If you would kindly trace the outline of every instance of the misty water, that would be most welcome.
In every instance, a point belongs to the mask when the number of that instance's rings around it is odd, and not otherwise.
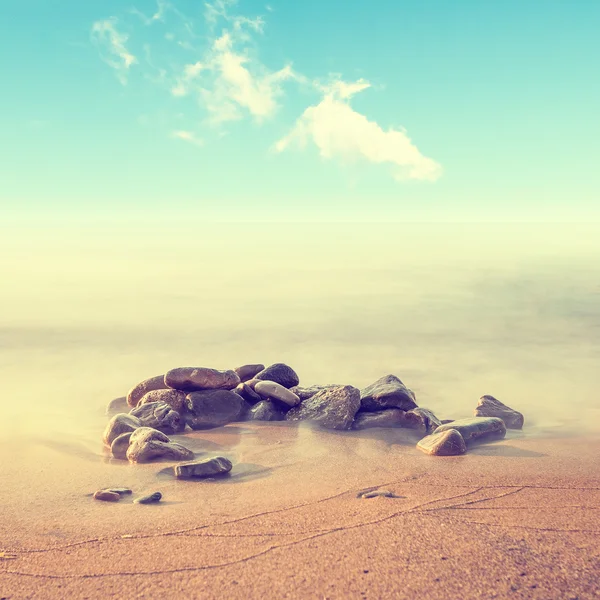
[[[250,362],[286,362],[295,368],[303,384],[345,383],[361,387],[386,374],[394,373],[416,392],[418,403],[435,411],[441,419],[470,416],[481,394],[492,394],[525,414],[525,435],[563,436],[595,434],[600,430],[599,376],[600,340],[600,246],[593,225],[577,224],[246,223],[242,224],[187,222],[149,223],[134,222],[34,225],[7,230],[0,243],[1,310],[0,315],[0,363],[2,370],[2,436],[41,440],[59,440],[100,453],[105,404],[141,380],[178,366],[208,366],[226,370]]]

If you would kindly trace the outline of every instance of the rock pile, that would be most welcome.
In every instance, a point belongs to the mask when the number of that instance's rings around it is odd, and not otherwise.
[[[240,421],[307,421],[331,430],[361,430],[377,427],[408,428],[422,436],[416,448],[430,455],[446,456],[464,454],[470,442],[502,439],[506,434],[506,428],[523,428],[523,415],[505,405],[491,395],[482,396],[475,411],[475,417],[453,421],[442,421],[429,409],[417,406],[416,394],[394,375],[386,375],[362,390],[350,385],[316,385],[301,388],[299,377],[291,367],[281,362],[267,367],[261,364],[251,364],[224,371],[203,367],[181,367],[143,381],[132,388],[126,396],[112,400],[107,409],[107,414],[112,415],[102,438],[115,458],[138,464],[159,458],[174,461],[189,461],[174,468],[174,476],[180,479],[195,479],[229,473],[232,467],[230,461],[223,457],[194,462],[194,453],[184,446],[171,440],[168,435],[183,433],[187,427],[193,430],[209,429]],[[112,498],[105,489],[107,501]]]

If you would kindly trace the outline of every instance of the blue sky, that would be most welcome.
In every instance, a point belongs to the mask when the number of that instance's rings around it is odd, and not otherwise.
[[[235,2],[86,0],[0,0],[0,66],[3,84],[0,96],[0,203],[10,211],[63,214],[226,215],[230,218],[487,219],[597,219],[600,194],[600,35],[599,1],[507,0],[316,1],[242,0]]]

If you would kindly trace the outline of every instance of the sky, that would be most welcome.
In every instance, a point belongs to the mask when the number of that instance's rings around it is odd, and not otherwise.
[[[453,0],[302,0],[236,1],[158,0],[0,0],[0,208],[5,215],[161,218],[193,218],[237,220],[549,220],[594,221],[600,219],[600,76],[600,3],[593,0]]]

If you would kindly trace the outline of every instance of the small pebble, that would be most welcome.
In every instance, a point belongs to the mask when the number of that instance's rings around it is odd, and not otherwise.
[[[156,503],[160,502],[162,498],[162,494],[159,492],[155,492],[155,493],[138,498],[133,502],[140,504],[149,504]]]
[[[371,499],[369,498],[381,497],[398,498],[399,496],[388,490],[374,490],[359,494],[358,498]]]
[[[93,498],[97,500],[113,502],[118,502],[121,496],[117,493],[113,491],[109,490],[99,490],[93,494]]]

